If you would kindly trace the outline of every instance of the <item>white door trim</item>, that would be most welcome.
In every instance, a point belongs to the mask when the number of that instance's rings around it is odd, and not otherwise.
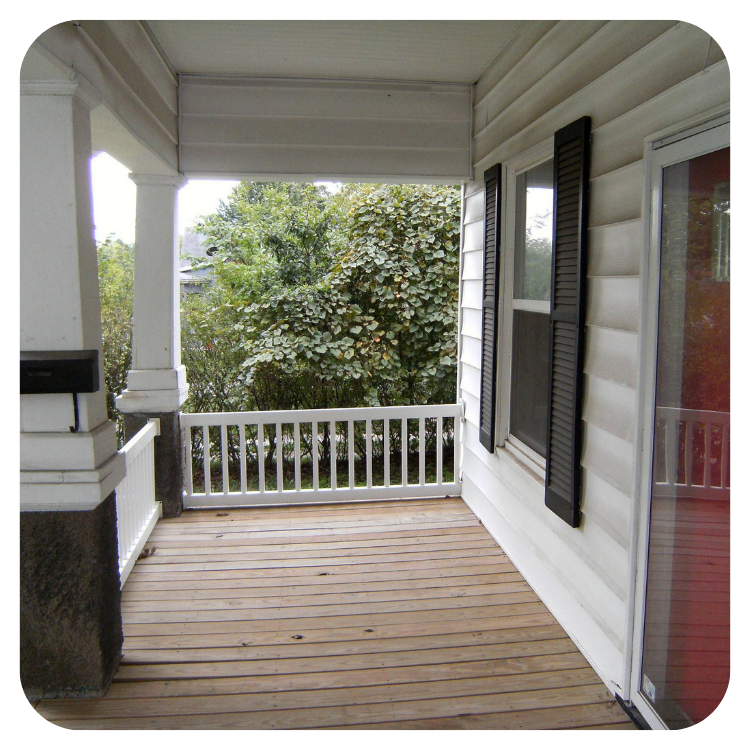
[[[626,695],[655,730],[667,728],[640,690],[645,612],[645,601],[651,491],[651,465],[653,446],[660,271],[662,176],[663,168],[729,146],[729,124],[726,112],[723,117],[705,122],[703,129],[679,140],[670,141],[660,132],[659,142],[667,144],[660,146],[655,136],[646,139],[644,159],[647,182],[644,203],[644,251],[641,275],[641,307],[640,370],[635,454],[636,458],[635,504],[630,553],[634,552],[635,564],[631,569],[630,594],[631,598],[629,630],[630,634],[626,640],[629,650],[630,672]],[[676,134],[684,130],[684,124],[675,126],[672,132]]]

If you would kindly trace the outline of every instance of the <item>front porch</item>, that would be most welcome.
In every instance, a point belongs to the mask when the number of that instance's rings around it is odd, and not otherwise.
[[[154,552],[136,563],[122,591],[124,642],[122,662],[104,699],[41,701],[35,705],[40,714],[60,727],[96,729],[197,728],[227,729],[318,728],[416,729],[635,728],[590,665],[477,518],[459,497],[437,499],[222,510],[186,510],[180,518],[159,520],[146,546]]]

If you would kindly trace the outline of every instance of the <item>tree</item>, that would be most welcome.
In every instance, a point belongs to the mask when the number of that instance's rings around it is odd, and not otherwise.
[[[280,273],[257,297],[246,297],[243,319],[236,326],[244,331],[246,383],[255,384],[275,372],[301,381],[318,396],[325,394],[323,401],[310,406],[351,406],[452,401],[455,396],[456,338],[458,280],[459,195],[455,188],[395,185],[356,185],[345,188],[320,215],[326,215],[327,244],[324,232],[306,234],[315,237],[315,272],[299,272],[291,278]],[[287,230],[275,230],[276,236],[294,237],[296,250],[301,253],[303,242]],[[274,254],[277,246],[267,240],[256,245]]]
[[[97,249],[103,344],[103,363],[105,375],[107,411],[109,419],[116,423],[119,446],[124,442],[124,428],[122,414],[115,408],[115,397],[126,389],[127,374],[131,367],[132,349],[132,311],[134,260],[133,247],[110,235]]]

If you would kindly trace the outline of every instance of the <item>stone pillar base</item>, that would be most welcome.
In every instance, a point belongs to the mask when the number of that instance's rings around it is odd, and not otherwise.
[[[104,696],[120,661],[123,640],[116,521],[115,496],[113,492],[92,511],[39,511],[21,512],[20,526],[21,682],[28,699]]]
[[[163,517],[180,517],[183,507],[183,497],[185,470],[185,457],[178,412],[151,412],[147,413],[123,413],[126,440],[131,439],[146,423],[149,418],[160,418],[160,433],[155,439],[155,478],[156,500],[162,502]]]

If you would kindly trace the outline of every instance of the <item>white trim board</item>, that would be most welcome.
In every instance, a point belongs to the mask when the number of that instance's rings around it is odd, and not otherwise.
[[[641,666],[645,612],[645,597],[650,520],[651,482],[651,461],[653,446],[658,320],[657,315],[660,279],[660,240],[661,174],[664,167],[729,146],[729,126],[726,108],[719,108],[681,122],[644,139],[645,182],[643,200],[643,234],[644,240],[640,279],[641,287],[640,332],[638,358],[640,362],[634,455],[642,457],[635,461],[634,510],[632,517],[630,549],[631,560],[625,661],[631,663],[623,697],[632,701],[654,728],[666,728],[646,699],[640,694]],[[659,142],[670,141],[670,134],[679,135],[690,129],[690,137],[677,139],[658,148],[653,147]],[[702,130],[695,132],[694,128],[702,126]]]

